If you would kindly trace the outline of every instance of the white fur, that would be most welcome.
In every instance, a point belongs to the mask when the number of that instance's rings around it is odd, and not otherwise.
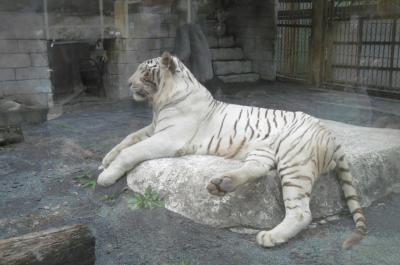
[[[211,95],[194,77],[190,72],[177,58],[165,54],[160,58],[153,59],[141,64],[129,80],[134,99],[142,101],[146,100],[153,106],[153,120],[150,125],[128,136],[105,156],[102,163],[103,170],[98,179],[98,184],[106,186],[112,184],[142,161],[159,158],[181,156],[187,154],[216,155],[245,161],[243,167],[212,178],[207,188],[211,194],[221,196],[228,192],[234,191],[238,186],[266,175],[273,169],[277,169],[281,176],[286,215],[283,221],[272,230],[260,232],[257,236],[257,242],[261,245],[268,247],[283,243],[294,236],[308,225],[312,218],[309,206],[310,195],[314,181],[323,172],[333,169],[336,165],[336,143],[330,133],[320,124],[319,120],[301,112],[291,112],[228,104],[215,100]],[[354,204],[353,209],[360,206]],[[355,194],[355,190],[350,192]]]

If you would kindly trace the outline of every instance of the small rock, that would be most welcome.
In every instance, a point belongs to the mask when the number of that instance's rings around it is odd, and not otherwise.
[[[338,215],[334,215],[333,216],[329,216],[325,219],[329,222],[334,221],[336,220],[339,220],[339,216]]]
[[[324,220],[321,220],[317,223],[322,224],[326,224],[327,222],[327,221],[323,219]]]
[[[49,210],[51,208],[49,206],[45,206],[43,207],[45,210]]]
[[[111,245],[110,243],[106,245],[106,253],[109,254],[112,252],[113,248],[112,243]]]
[[[0,126],[0,146],[7,145],[15,143],[23,142],[24,138],[21,127],[16,125],[12,126]]]
[[[317,227],[317,223],[312,223],[308,225],[308,229],[309,228],[313,229]]]

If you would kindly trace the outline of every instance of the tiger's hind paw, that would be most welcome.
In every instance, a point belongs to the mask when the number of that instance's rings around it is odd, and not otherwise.
[[[211,179],[207,186],[207,189],[210,194],[220,196],[224,196],[227,192],[231,192],[234,191],[235,187],[233,180],[230,177],[226,176],[222,176],[224,177],[219,177]]]
[[[256,240],[258,244],[264,247],[271,247],[275,246],[275,242],[273,241],[271,233],[267,231],[262,231],[258,233],[256,237]]]
[[[265,247],[273,247],[281,244],[287,242],[287,238],[286,240],[283,236],[280,236],[276,234],[274,234],[270,231],[261,231],[257,234],[256,239],[257,243],[262,246]]]

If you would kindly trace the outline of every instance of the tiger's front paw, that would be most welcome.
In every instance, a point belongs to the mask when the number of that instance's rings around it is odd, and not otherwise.
[[[99,176],[97,180],[97,183],[102,186],[109,186],[115,183],[123,174],[123,171],[122,174],[119,170],[108,168],[109,169],[105,169]]]
[[[103,158],[101,167],[98,169],[106,169],[117,156],[119,152],[116,150],[112,150],[108,153],[107,153],[105,157]]]
[[[233,192],[236,187],[234,184],[234,182],[231,177],[225,176],[221,177],[219,177],[211,179],[207,186],[207,189],[209,193],[214,195],[221,196],[225,195],[228,192]]]

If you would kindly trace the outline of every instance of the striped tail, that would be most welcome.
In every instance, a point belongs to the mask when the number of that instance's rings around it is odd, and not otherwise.
[[[342,244],[343,249],[349,249],[359,242],[363,238],[367,231],[366,221],[360,204],[359,197],[356,190],[353,185],[353,178],[351,174],[349,169],[349,165],[347,161],[342,147],[339,144],[335,152],[336,172],[340,181],[342,189],[344,193],[345,199],[354,221],[356,226],[356,228]]]

